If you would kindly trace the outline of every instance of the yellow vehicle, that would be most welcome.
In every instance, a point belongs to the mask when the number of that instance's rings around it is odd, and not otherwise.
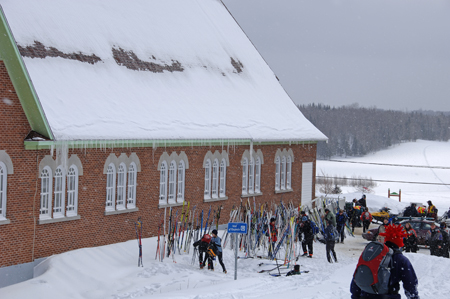
[[[390,210],[388,207],[381,208],[379,212],[373,212],[372,214],[372,218],[377,221],[382,222],[385,217],[389,218],[391,217]]]

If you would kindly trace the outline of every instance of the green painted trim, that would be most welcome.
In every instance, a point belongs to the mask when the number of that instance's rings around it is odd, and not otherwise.
[[[10,29],[2,7],[0,5],[0,48],[1,58],[4,62],[7,70],[20,101],[29,123],[32,129],[33,130],[51,139],[54,139],[51,130],[39,101],[37,95],[18,49],[17,45]]]
[[[55,148],[59,146],[67,146],[70,148],[124,148],[147,147],[156,147],[193,146],[212,146],[245,145],[250,145],[251,140],[247,139],[231,139],[227,140],[94,140],[78,141],[80,140],[72,141],[24,141],[25,149],[28,150],[37,150]],[[316,144],[318,141],[271,141],[269,142],[253,142],[253,145],[264,145],[309,144]]]

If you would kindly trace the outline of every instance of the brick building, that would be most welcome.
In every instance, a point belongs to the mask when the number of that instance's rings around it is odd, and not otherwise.
[[[109,1],[107,7],[102,0],[63,0],[42,2],[30,0],[0,0],[0,243],[0,268],[31,262],[36,259],[79,248],[104,245],[135,238],[134,223],[139,216],[144,222],[144,237],[155,236],[159,220],[167,206],[179,211],[183,202],[188,202],[198,210],[223,207],[221,223],[227,222],[231,208],[248,198],[258,204],[283,201],[297,203],[314,197],[314,179],[317,142],[326,139],[300,112],[278,82],[276,77],[220,0]]]

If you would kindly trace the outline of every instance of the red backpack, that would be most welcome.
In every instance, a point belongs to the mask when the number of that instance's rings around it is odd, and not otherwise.
[[[201,241],[206,243],[209,244],[211,240],[211,236],[209,234],[205,234],[202,238]]]
[[[365,248],[360,257],[353,277],[356,284],[360,289],[367,293],[374,294],[387,294],[389,290],[389,282],[391,266],[391,262],[394,251],[383,244],[379,242],[370,242]]]

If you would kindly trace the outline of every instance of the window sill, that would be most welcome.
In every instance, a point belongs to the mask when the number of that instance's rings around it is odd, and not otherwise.
[[[264,194],[261,192],[257,193],[255,193],[249,194],[251,193],[246,194],[242,194],[241,197],[244,198],[257,196],[261,196]]]
[[[204,199],[204,202],[214,202],[219,201],[226,200],[229,198],[226,196],[223,197],[213,198]]]
[[[135,212],[139,211],[138,207],[130,209],[125,209],[115,210],[105,211],[104,214],[106,216],[111,215],[115,215],[119,214]]]
[[[65,217],[56,218],[40,219],[39,219],[38,223],[39,225],[44,224],[56,223],[61,222],[77,220],[81,219],[81,216],[79,215],[75,216]]]
[[[295,190],[291,189],[286,189],[284,190],[275,190],[275,194],[286,193],[292,192]]]
[[[158,206],[158,208],[159,208],[162,209],[160,208],[173,207],[182,206],[183,204],[183,202],[179,203],[162,203],[161,205],[161,202]]]
[[[0,225],[3,225],[10,224],[10,220],[6,218],[2,218],[1,220],[0,218]]]

